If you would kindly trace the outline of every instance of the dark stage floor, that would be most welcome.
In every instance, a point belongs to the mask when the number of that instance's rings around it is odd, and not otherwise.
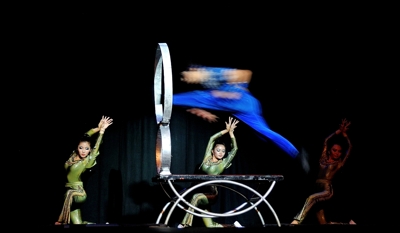
[[[250,233],[255,232],[317,232],[321,233],[336,232],[380,232],[386,229],[392,229],[392,227],[385,225],[377,225],[373,224],[369,225],[350,225],[346,224],[328,225],[299,225],[295,226],[287,224],[283,224],[279,226],[275,224],[263,227],[251,228],[217,228],[195,227],[181,229],[160,225],[153,224],[133,225],[113,225],[109,224],[105,225],[101,224],[95,224],[91,225],[71,225],[55,226],[51,225],[47,226],[38,226],[30,227],[30,230],[38,230],[38,232],[74,232],[78,231],[91,232],[109,232],[113,233],[120,232],[201,232],[205,233],[222,232],[246,232]],[[14,229],[18,231],[18,226]]]

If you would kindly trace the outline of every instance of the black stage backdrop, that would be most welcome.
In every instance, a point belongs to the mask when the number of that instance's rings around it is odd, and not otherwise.
[[[396,145],[391,143],[396,105],[391,76],[387,71],[393,63],[386,57],[390,45],[382,41],[392,38],[383,27],[373,24],[375,19],[345,12],[341,16],[316,13],[311,17],[304,12],[293,15],[294,7],[275,18],[247,12],[245,19],[224,14],[219,20],[200,21],[197,14],[172,17],[159,8],[142,15],[137,8],[132,12],[123,6],[83,6],[49,6],[49,10],[27,6],[15,8],[10,15],[10,52],[6,64],[11,71],[6,76],[5,90],[9,91],[4,123],[11,128],[13,133],[5,135],[12,140],[5,147],[12,148],[9,160],[13,160],[11,203],[6,203],[12,219],[19,222],[38,224],[54,224],[62,208],[65,176],[63,165],[76,145],[77,139],[89,129],[96,126],[102,115],[111,116],[115,123],[106,130],[96,167],[84,176],[88,199],[82,208],[83,220],[99,223],[154,223],[168,198],[159,184],[151,180],[156,174],[155,145],[158,128],[154,112],[153,83],[154,59],[157,43],[168,43],[171,55],[174,93],[201,88],[181,83],[179,73],[192,64],[253,69],[254,75],[249,88],[262,104],[265,118],[272,129],[287,138],[299,149],[303,148],[308,152],[311,169],[306,174],[297,163],[269,141],[261,141],[245,123],[239,123],[236,133],[239,150],[233,164],[224,174],[284,174],[284,181],[278,182],[268,199],[283,223],[289,223],[302,206],[314,182],[325,137],[337,129],[342,119],[346,118],[352,122],[349,132],[353,145],[353,151],[347,163],[337,175],[334,192],[327,214],[334,221],[347,221],[351,218],[362,225],[391,219],[385,213],[391,197],[387,197],[393,175],[393,158],[398,154]],[[226,113],[219,113],[219,123],[208,123],[186,112],[183,108],[173,107],[171,121],[172,173],[192,174],[203,158],[205,147],[211,135],[225,127],[224,121],[230,116]],[[221,190],[220,201],[213,207],[215,212],[224,212],[242,202],[241,198]],[[247,226],[260,224],[256,212],[217,221],[230,223],[236,220]],[[183,218],[183,210],[173,213],[170,225],[176,224]],[[265,207],[260,207],[267,223],[274,223],[273,217]],[[310,214],[307,223],[315,223],[314,217]],[[184,188],[191,184],[176,183]]]

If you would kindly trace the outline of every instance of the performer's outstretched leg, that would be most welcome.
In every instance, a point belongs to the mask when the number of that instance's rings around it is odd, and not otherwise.
[[[262,135],[270,139],[283,150],[293,158],[297,156],[300,152],[288,140],[279,134],[271,130],[262,115],[261,105],[257,99],[247,92],[242,92],[241,99],[233,99],[217,98],[212,95],[211,91],[193,91],[191,92],[181,93],[173,95],[173,104],[177,106],[191,107],[230,112],[236,117]]]
[[[294,146],[294,145],[281,135],[271,130],[268,126],[265,120],[262,116],[256,114],[248,113],[233,113],[233,115],[251,127],[256,131],[262,135],[270,139],[283,150],[292,157],[295,158],[299,153],[299,152]]]

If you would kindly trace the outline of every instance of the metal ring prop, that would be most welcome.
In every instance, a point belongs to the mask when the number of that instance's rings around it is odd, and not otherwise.
[[[171,155],[171,141],[169,124],[172,112],[172,97],[173,93],[172,78],[172,70],[169,49],[166,43],[158,43],[155,59],[154,82],[154,89],[155,111],[157,123],[159,126],[156,145],[156,161],[157,173],[163,175],[170,175]]]
[[[166,43],[159,43],[156,52],[155,61],[154,84],[154,88],[155,108],[157,124],[162,123],[169,123],[171,117],[172,109],[172,97],[173,93],[172,78],[172,70],[169,49]]]

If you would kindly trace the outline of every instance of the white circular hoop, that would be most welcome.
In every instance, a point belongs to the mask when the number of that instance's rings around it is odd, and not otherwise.
[[[172,97],[173,93],[172,76],[172,70],[169,49],[166,43],[159,43],[156,51],[155,62],[154,85],[155,108],[157,124],[162,123],[169,123],[171,117],[172,111]]]
[[[169,49],[166,43],[158,43],[155,59],[154,82],[154,91],[155,111],[157,123],[159,126],[159,130],[157,135],[156,150],[156,160],[157,172],[158,174],[167,175],[171,174],[170,170],[171,160],[171,141],[169,124],[172,112],[172,99],[173,95],[172,76],[172,70]]]

